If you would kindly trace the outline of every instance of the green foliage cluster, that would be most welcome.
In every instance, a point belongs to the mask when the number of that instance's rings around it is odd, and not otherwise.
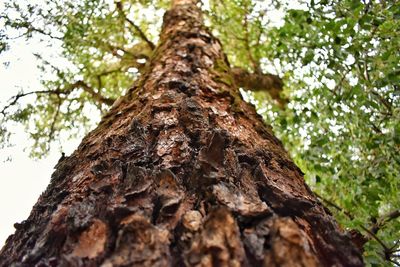
[[[365,261],[372,266],[399,264],[400,221],[396,213],[400,208],[400,7],[399,1],[340,0],[303,1],[212,0],[203,6],[207,22],[222,43],[232,65],[255,73],[268,72],[281,75],[285,85],[283,94],[289,103],[283,108],[276,106],[267,94],[244,92],[244,96],[254,103],[306,175],[308,183],[334,213],[346,229],[357,229],[369,240],[365,246]],[[1,13],[0,20],[6,27],[0,33],[0,51],[6,49],[12,30],[27,38],[38,36],[42,39],[60,44],[60,55],[69,62],[59,67],[41,53],[44,71],[54,73],[53,79],[44,78],[42,92],[37,94],[36,104],[17,105],[17,101],[0,114],[0,120],[21,122],[27,126],[35,143],[33,152],[37,156],[48,150],[50,141],[58,139],[63,131],[77,135],[83,126],[88,128],[96,122],[86,116],[89,108],[95,108],[103,113],[112,101],[127,89],[145,68],[157,38],[163,12],[169,1],[126,1],[115,3],[103,0],[59,1],[44,1],[44,5],[22,4],[14,0],[7,0],[5,12]],[[9,134],[6,127],[0,127],[1,142],[7,142]],[[10,104],[22,97],[27,92],[22,92]]]
[[[35,157],[41,157],[48,152],[51,143],[65,136],[72,138],[80,137],[97,123],[100,115],[104,113],[117,97],[130,87],[150,55],[151,49],[138,36],[137,28],[148,36],[150,42],[156,38],[160,22],[160,6],[158,14],[148,2],[136,3],[124,2],[116,9],[114,3],[101,0],[79,1],[43,1],[33,4],[28,1],[17,1],[9,0],[4,3],[5,9],[0,15],[0,24],[5,25],[0,34],[2,49],[7,50],[7,44],[17,38],[46,42],[49,47],[57,47],[58,55],[51,57],[43,51],[34,55],[41,61],[39,66],[45,75],[42,79],[43,88],[35,88],[31,91],[20,92],[7,103],[2,104],[0,118],[2,127],[10,121],[16,121],[25,125],[34,142],[30,153]],[[35,104],[22,105],[19,100],[28,95],[35,95]],[[10,140],[6,127],[2,128],[1,140],[3,144]],[[154,16],[142,17],[139,11],[144,10]]]
[[[262,93],[247,94],[247,98],[256,104],[259,111],[272,126],[306,176],[308,184],[330,205],[334,204],[338,207],[330,207],[344,226],[349,229],[357,229],[369,238],[364,255],[367,262],[372,265],[394,264],[390,260],[398,263],[394,251],[399,249],[400,225],[398,218],[387,220],[387,215],[400,208],[400,34],[400,3],[384,1],[309,1],[301,3],[294,9],[282,1],[263,6],[259,1],[231,1],[227,6],[217,1],[211,12],[211,16],[233,64],[243,66],[256,71],[254,60],[265,71],[273,71],[284,77],[285,93],[290,102],[284,110],[267,103],[268,96]],[[279,25],[265,17],[279,9],[284,15],[283,24]],[[377,231],[367,232],[381,221],[387,222]],[[236,25],[228,28],[223,25]]]

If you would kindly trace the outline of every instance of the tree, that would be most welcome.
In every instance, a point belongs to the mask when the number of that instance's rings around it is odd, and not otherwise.
[[[333,218],[312,193],[305,183],[300,169],[290,160],[281,143],[263,123],[253,107],[242,100],[233,79],[233,75],[219,42],[203,25],[199,8],[191,0],[177,0],[165,15],[159,43],[144,74],[125,96],[119,99],[102,119],[98,127],[85,137],[78,149],[70,156],[60,160],[49,186],[34,207],[29,218],[16,226],[17,232],[8,239],[0,257],[3,267],[19,261],[21,265],[91,265],[120,266],[124,265],[161,266],[167,265],[228,266],[234,265],[311,266],[329,265],[348,266],[362,266],[362,258],[348,237],[341,232]]]
[[[221,42],[230,63],[235,84],[245,89],[268,90],[269,94],[240,90],[245,99],[254,103],[266,122],[272,126],[276,136],[281,140],[298,166],[303,170],[307,183],[323,202],[330,207],[344,229],[358,229],[363,235],[355,234],[360,246],[367,241],[363,246],[365,263],[390,266],[398,258],[400,222],[399,218],[399,192],[400,153],[398,144],[399,118],[398,76],[400,43],[398,32],[400,25],[398,18],[399,2],[347,1],[289,1],[213,0],[202,6],[208,24]],[[68,62],[68,67],[49,55],[50,50],[37,54],[44,72],[43,88],[34,90],[26,88],[4,104],[0,116],[0,146],[8,145],[11,132],[7,125],[17,122],[26,126],[34,143],[30,154],[41,158],[55,142],[62,146],[64,136],[81,139],[96,121],[93,106],[104,114],[119,95],[124,94],[129,85],[144,74],[157,41],[157,33],[166,4],[159,0],[128,0],[115,3],[105,0],[57,1],[42,0],[34,3],[6,0],[1,4],[5,7],[0,14],[1,51],[23,37],[29,40],[42,39],[53,47],[58,46],[63,62]],[[283,77],[284,89],[277,76],[263,74],[269,71]],[[285,20],[276,20],[277,11]],[[26,98],[34,98],[36,102],[25,102]]]

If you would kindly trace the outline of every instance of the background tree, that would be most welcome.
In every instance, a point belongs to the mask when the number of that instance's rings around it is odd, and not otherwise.
[[[246,76],[249,82],[252,76],[257,83],[241,84],[245,89],[261,90],[255,86],[263,80],[270,93],[245,93],[246,97],[257,105],[267,122],[273,125],[275,132],[284,143],[297,163],[303,170],[310,185],[326,201],[337,206],[336,214],[345,227],[360,229],[369,241],[365,248],[366,261],[382,265],[382,260],[394,260],[400,227],[398,219],[399,195],[399,87],[399,16],[399,2],[315,1],[299,3],[294,10],[283,1],[269,3],[254,1],[211,1],[209,6],[202,6],[208,15],[208,22],[222,42],[238,78]],[[96,122],[86,117],[85,108],[92,105],[104,114],[108,107],[146,68],[149,56],[155,45],[162,12],[166,6],[164,2],[128,1],[117,4],[102,1],[58,2],[52,1],[39,6],[10,1],[2,18],[8,32],[3,32],[2,47],[6,48],[7,40],[13,33],[28,37],[37,35],[53,43],[59,42],[62,48],[61,54],[68,59],[68,67],[51,65],[52,60],[43,55],[37,55],[44,61],[43,68],[54,73],[54,79],[43,81],[44,88],[38,89],[36,105],[17,106],[18,100],[29,92],[22,92],[3,106],[2,138],[7,139],[6,120],[20,121],[28,126],[35,143],[32,153],[38,157],[48,150],[52,140],[57,140],[63,131],[78,136],[77,124],[88,129]],[[268,72],[282,76],[285,86],[284,94],[279,94],[282,83]],[[285,15],[283,23],[270,20],[276,12]],[[148,10],[145,17],[142,10]],[[269,101],[271,95],[275,101]]]

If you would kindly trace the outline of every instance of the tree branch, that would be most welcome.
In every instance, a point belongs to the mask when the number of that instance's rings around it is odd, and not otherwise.
[[[280,106],[282,107],[288,102],[287,99],[283,99],[280,95],[283,89],[283,83],[280,77],[276,75],[271,74],[255,73],[251,73],[241,68],[235,67],[231,69],[235,81],[238,86],[246,90],[253,91],[264,91],[269,93],[273,99],[277,101]]]
[[[364,244],[371,239],[374,239],[382,246],[384,254],[384,259],[388,261],[392,261],[392,257],[395,255],[397,243],[393,246],[389,247],[376,235],[378,231],[382,228],[385,223],[396,218],[400,217],[400,210],[395,210],[383,216],[370,228],[360,225],[360,228],[367,233],[367,236],[361,235],[357,230],[358,234],[353,231],[351,232],[352,236],[357,240],[352,241],[361,249]],[[331,201],[325,198],[314,192],[315,195],[325,203],[344,213],[349,219],[354,219],[354,216],[348,212]]]
[[[249,60],[253,66],[254,72],[261,74],[262,72],[259,62],[259,60],[254,58],[251,50],[250,41],[249,25],[248,20],[248,16],[250,12],[248,5],[249,4],[245,4],[244,8],[245,12],[243,21],[244,35],[244,44],[246,48]]]
[[[393,211],[388,213],[380,217],[377,221],[370,229],[371,232],[376,234],[386,223],[390,221],[399,217],[400,217],[400,210],[395,210]]]
[[[10,103],[3,107],[3,108],[0,112],[5,118],[6,112],[9,108],[17,103],[20,98],[31,95],[36,94],[36,95],[43,94],[51,94],[59,96],[62,95],[67,95],[76,89],[80,88],[92,96],[94,100],[102,104],[106,104],[106,105],[110,106],[114,103],[115,99],[109,98],[103,96],[83,81],[79,79],[79,81],[68,85],[65,89],[62,90],[58,88],[55,90],[47,90],[33,91],[25,93],[19,93],[9,99]]]
[[[346,211],[342,208],[337,205],[333,202],[323,197],[315,192],[314,193],[315,195],[324,202],[330,206],[334,207],[337,210],[344,213],[348,218],[352,220],[354,219],[353,215]]]
[[[50,66],[53,70],[55,70],[60,78],[67,84],[63,90],[57,89],[53,92],[59,91],[57,92],[64,92],[64,94],[67,94],[71,92],[76,89],[81,88],[92,96],[94,100],[95,100],[101,104],[105,104],[109,106],[111,106],[115,100],[111,98],[107,98],[103,96],[99,93],[94,90],[93,88],[83,81],[79,80],[73,83],[68,83],[68,81],[61,75],[62,71],[58,68],[49,62],[45,60],[43,60],[42,56],[39,54],[34,54],[37,58],[42,60],[45,64]],[[34,93],[36,92],[31,92]]]
[[[70,85],[70,89],[71,91],[77,88],[81,88],[86,92],[92,96],[97,102],[110,106],[114,103],[115,99],[109,98],[104,97],[104,96],[97,92],[91,87],[83,81],[81,80],[78,81]]]
[[[16,20],[12,20],[8,17],[4,16],[0,16],[0,17],[10,21],[7,21],[7,26],[13,25],[14,23],[14,26],[10,26],[13,28],[18,30],[22,30],[24,31],[16,36],[10,37],[12,36],[8,36],[7,39],[12,40],[13,40],[26,36],[30,37],[28,36],[33,32],[35,32],[41,34],[50,38],[62,41],[63,37],[53,35],[53,33],[51,32],[45,31],[44,29],[38,28],[33,26],[33,21],[30,22],[26,21]]]
[[[46,36],[50,37],[52,39],[56,39],[62,41],[63,39],[63,37],[61,37],[55,36],[50,33],[43,30],[43,29],[32,27],[34,26],[29,26],[27,29],[27,33],[26,31],[25,35],[29,34],[30,31],[38,32],[39,33]]]
[[[54,94],[58,95],[62,94],[66,94],[66,93],[59,90],[42,90],[38,91],[33,91],[25,93],[20,93],[10,98],[10,100],[11,102],[3,108],[0,112],[4,116],[6,116],[6,110],[17,103],[20,98],[30,95],[35,94]]]
[[[140,28],[139,26],[138,26],[131,20],[127,17],[123,10],[122,4],[121,2],[117,2],[115,3],[119,13],[135,30],[139,35],[140,38],[145,42],[146,42],[149,47],[153,50],[155,49],[155,47],[154,43],[151,42]]]

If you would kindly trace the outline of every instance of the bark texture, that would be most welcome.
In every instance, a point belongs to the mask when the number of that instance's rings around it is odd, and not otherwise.
[[[203,25],[200,10],[191,2],[179,0],[165,15],[160,41],[145,75],[111,110],[96,129],[87,136],[75,152],[57,165],[49,186],[36,203],[28,219],[15,225],[16,233],[9,237],[0,254],[0,266],[308,266],[362,266],[362,258],[347,236],[341,232],[333,218],[315,197],[305,183],[301,171],[290,159],[282,146],[251,105],[244,102],[240,96],[220,44]]]

